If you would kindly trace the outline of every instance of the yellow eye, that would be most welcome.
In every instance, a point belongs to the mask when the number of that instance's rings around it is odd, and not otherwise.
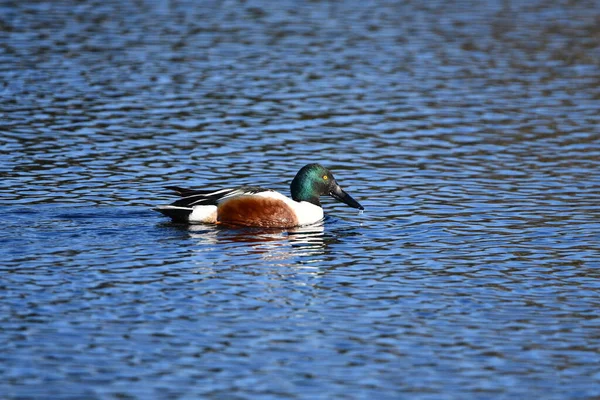
[[[326,175],[324,175],[323,178],[324,180],[328,180],[328,176]]]

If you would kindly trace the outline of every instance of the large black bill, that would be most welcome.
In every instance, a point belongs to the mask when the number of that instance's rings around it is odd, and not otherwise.
[[[359,203],[343,190],[340,186],[336,184],[334,188],[329,192],[330,196],[334,198],[339,201],[344,203],[351,207],[356,208],[360,210],[364,210],[364,207],[359,204]]]

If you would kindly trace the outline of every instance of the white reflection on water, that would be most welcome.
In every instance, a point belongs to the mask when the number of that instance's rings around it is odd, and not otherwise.
[[[303,257],[303,263],[315,263],[322,260],[309,258],[324,254],[325,249],[324,236],[325,229],[324,222],[321,221],[313,225],[287,229],[239,228],[235,228],[201,225],[189,225],[188,230],[190,237],[197,240],[201,246],[202,252],[211,251],[205,245],[220,245],[220,251],[229,244],[238,243],[246,243],[245,250],[248,254],[260,255],[263,260],[274,261],[284,261],[299,257]]]

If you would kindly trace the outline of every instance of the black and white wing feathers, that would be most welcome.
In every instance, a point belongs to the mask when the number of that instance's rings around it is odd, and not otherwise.
[[[190,189],[173,186],[165,187],[182,197],[182,198],[172,203],[173,206],[182,207],[190,207],[204,205],[217,205],[225,199],[230,198],[247,195],[250,195],[262,192],[272,191],[274,190],[259,187],[249,186],[243,186],[236,188],[223,189],[215,191]]]

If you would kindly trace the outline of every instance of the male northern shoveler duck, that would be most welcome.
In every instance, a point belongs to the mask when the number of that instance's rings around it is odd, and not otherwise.
[[[320,201],[320,195],[329,195],[337,200],[360,210],[365,209],[340,187],[329,170],[319,164],[308,164],[297,173],[291,184],[291,199],[276,191],[259,187],[245,186],[214,191],[188,189],[172,186],[166,187],[182,197],[170,205],[156,207],[155,210],[171,218],[174,222],[223,224],[253,227],[288,228],[312,224],[322,219],[324,214]]]

